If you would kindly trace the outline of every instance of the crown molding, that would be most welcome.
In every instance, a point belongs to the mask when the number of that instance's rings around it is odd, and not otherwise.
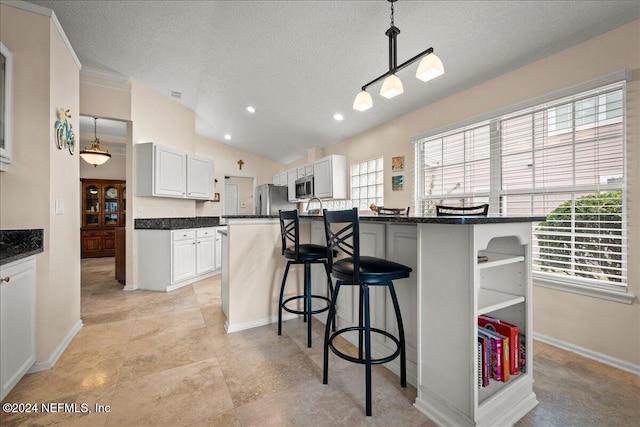
[[[130,83],[131,78],[117,72],[111,71],[85,66],[83,66],[80,71],[82,75],[83,74],[89,76],[113,81],[121,83]]]

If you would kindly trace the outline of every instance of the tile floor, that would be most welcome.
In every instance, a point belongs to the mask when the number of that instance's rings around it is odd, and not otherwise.
[[[3,402],[76,403],[78,412],[23,414],[0,414],[0,426],[36,425],[95,426],[428,426],[435,425],[412,406],[416,393],[414,387],[400,388],[398,378],[381,366],[374,367],[374,417],[364,417],[364,373],[362,368],[332,357],[328,387],[321,384],[321,324],[316,322],[313,350],[306,348],[306,329],[299,319],[286,322],[281,338],[276,335],[276,326],[272,325],[227,335],[224,331],[224,316],[221,311],[219,275],[168,294],[142,291],[124,292],[114,279],[113,258],[82,260],[82,285],[81,314],[84,326],[52,370],[25,376]],[[540,404],[519,422],[517,426],[636,426],[640,417],[640,377],[612,368],[541,343],[535,342],[535,390]],[[95,404],[110,406],[109,412],[96,412]],[[84,402],[92,413],[82,413]]]

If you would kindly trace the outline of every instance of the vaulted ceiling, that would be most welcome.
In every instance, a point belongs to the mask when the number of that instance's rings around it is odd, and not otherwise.
[[[398,64],[431,46],[444,63],[445,75],[424,84],[414,77],[417,63],[398,73],[406,93],[389,100],[379,96],[380,83],[371,88],[374,106],[363,113],[352,109],[353,101],[361,86],[388,70],[388,40],[384,34],[390,23],[390,4],[384,0],[365,1],[30,1],[54,10],[86,72],[102,71],[124,79],[133,78],[169,97],[171,91],[181,92],[180,103],[195,111],[197,133],[283,163],[305,156],[309,147],[326,147],[368,130],[411,111],[607,31],[640,17],[640,1],[399,1],[395,3],[395,25],[402,31],[398,38]],[[334,113],[342,113],[344,121],[333,120]],[[256,107],[255,115],[246,111],[248,105]],[[224,134],[232,135],[231,141],[225,141]]]

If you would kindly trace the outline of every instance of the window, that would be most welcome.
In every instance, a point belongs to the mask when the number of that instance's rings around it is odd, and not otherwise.
[[[534,276],[539,279],[608,288],[612,290],[626,290],[627,274],[626,207],[624,83],[617,83],[492,118],[416,141],[416,204],[424,215],[433,213],[435,204],[470,205],[489,203],[491,214],[512,215],[546,215],[548,220],[534,226],[533,245]]]
[[[384,190],[383,186],[384,182],[383,175],[383,157],[370,160],[351,165],[351,194],[352,206],[357,207],[361,210],[369,210],[370,205],[384,206]]]

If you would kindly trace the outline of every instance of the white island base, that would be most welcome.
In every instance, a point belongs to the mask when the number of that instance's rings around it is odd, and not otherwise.
[[[499,426],[512,425],[539,403],[533,391],[531,293],[531,222],[542,218],[368,218],[361,219],[361,242],[363,253],[399,262],[414,268],[411,277],[395,283],[404,322],[407,345],[407,381],[418,389],[414,406],[438,424],[454,426]],[[226,330],[231,332],[276,322],[278,293],[286,261],[281,254],[278,219],[274,218],[227,217],[228,235],[223,262],[223,306],[227,315]],[[526,341],[526,370],[505,383],[493,381],[485,388],[478,388],[477,317],[482,314],[491,315],[518,326]],[[372,325],[396,333],[393,309],[385,294],[372,292]],[[337,305],[337,321],[340,328],[357,323],[357,293],[355,289],[342,293]],[[303,218],[301,241],[323,244],[324,232],[321,217]],[[302,270],[289,272],[288,286],[289,294],[302,291]],[[326,287],[321,266],[315,266],[312,275],[313,293],[320,292]],[[381,339],[373,344],[373,353],[388,354],[390,344]],[[400,368],[395,360],[384,365],[397,374]],[[478,255],[487,256],[488,262],[478,263]],[[315,317],[324,323],[326,314],[321,313]],[[357,338],[346,335],[347,339],[357,343]]]

